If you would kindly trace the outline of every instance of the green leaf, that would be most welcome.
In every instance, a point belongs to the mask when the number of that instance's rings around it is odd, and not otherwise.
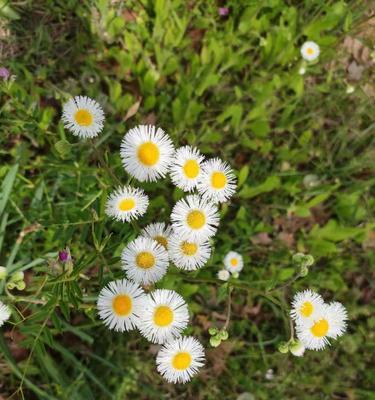
[[[269,176],[262,184],[252,187],[246,185],[240,192],[239,195],[241,198],[248,199],[255,197],[263,193],[267,193],[279,188],[280,188],[281,184],[281,179],[277,176]]]

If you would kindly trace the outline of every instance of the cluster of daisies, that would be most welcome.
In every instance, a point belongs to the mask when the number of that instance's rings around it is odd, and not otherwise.
[[[306,290],[296,294],[293,299],[292,304],[291,316],[295,323],[297,336],[300,342],[300,347],[301,355],[303,354],[304,348],[312,350],[320,350],[330,344],[329,339],[336,339],[344,334],[346,330],[348,316],[345,308],[340,302],[325,303],[322,297],[318,294],[310,290]]]
[[[187,327],[189,320],[188,306],[182,297],[173,290],[160,289],[152,290],[150,286],[164,277],[171,261],[177,268],[188,271],[197,270],[205,265],[211,254],[211,239],[216,233],[219,223],[218,203],[225,202],[235,193],[236,179],[232,169],[224,162],[217,158],[208,160],[195,148],[188,146],[175,149],[170,138],[162,129],[151,126],[141,125],[127,131],[122,141],[120,152],[122,163],[127,173],[140,182],[154,182],[169,175],[173,184],[189,194],[174,205],[170,218],[171,224],[153,223],[145,227],[137,238],[130,242],[122,251],[121,264],[128,278],[111,282],[100,291],[97,304],[99,316],[110,329],[121,332],[137,329],[150,342],[162,345],[156,359],[157,369],[166,380],[173,383],[186,383],[204,363],[204,348],[196,338],[182,336],[183,330]],[[84,138],[96,136],[103,129],[104,113],[96,101],[82,97],[75,97],[64,106],[63,122],[74,134]],[[113,219],[123,222],[130,222],[144,215],[149,205],[149,197],[141,188],[130,186],[117,187],[109,196],[106,205],[106,214]],[[234,253],[228,263],[235,273],[243,267],[242,257]]]

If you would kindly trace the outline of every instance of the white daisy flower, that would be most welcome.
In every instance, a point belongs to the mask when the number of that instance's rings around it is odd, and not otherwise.
[[[174,234],[170,237],[169,244],[169,255],[171,260],[178,268],[189,271],[198,269],[205,265],[211,254],[211,247],[208,241],[204,241],[192,240],[184,237],[178,234]]]
[[[124,249],[121,256],[122,262],[122,268],[126,271],[128,278],[138,283],[147,285],[159,281],[166,273],[169,262],[168,259],[168,254],[165,248],[152,239],[143,237],[138,237],[127,245]]]
[[[196,186],[201,173],[201,165],[204,160],[204,156],[195,148],[189,146],[185,146],[176,150],[171,164],[170,171],[171,180],[176,186],[184,191],[188,192],[193,191]]]
[[[166,249],[168,249],[168,245],[170,236],[172,233],[172,227],[163,223],[152,223],[148,225],[141,231],[141,235],[145,237],[148,237],[154,240],[164,247]]]
[[[75,135],[81,138],[92,138],[97,136],[103,129],[105,116],[102,107],[94,100],[85,96],[76,96],[63,105],[63,110],[62,119],[65,127],[71,131]]]
[[[98,298],[97,305],[99,316],[104,322],[105,325],[110,329],[122,332],[131,330],[137,327],[138,322],[142,312],[142,306],[145,295],[143,290],[135,283],[123,279],[111,282],[100,291]]]
[[[204,364],[205,360],[204,348],[198,340],[193,337],[183,337],[167,342],[159,351],[156,360],[157,368],[158,372],[170,383],[185,383],[191,380],[191,379]]]
[[[230,277],[230,272],[224,269],[219,271],[218,271],[217,275],[218,279],[224,281],[228,281]]]
[[[308,61],[313,61],[317,59],[319,57],[320,51],[319,45],[312,41],[306,41],[302,46],[300,51],[303,58],[304,59]]]
[[[8,306],[7,306],[3,303],[0,300],[0,327],[10,318],[11,312]]]
[[[127,186],[120,188],[110,194],[106,204],[106,214],[111,217],[119,221],[126,222],[136,219],[145,214],[149,204],[149,199],[142,189]]]
[[[347,313],[344,307],[339,303],[333,303],[329,305],[324,305],[319,313],[315,314],[314,317],[301,323],[296,325],[297,337],[306,348],[306,349],[317,350],[322,350],[325,346],[330,344],[328,338],[336,339],[338,337],[344,334],[346,327]]]
[[[160,178],[165,177],[169,169],[174,151],[173,144],[169,136],[165,134],[163,130],[150,125],[140,125],[128,131],[122,140],[120,153],[125,170],[132,176],[141,181],[155,181]]]
[[[236,191],[236,179],[233,171],[226,162],[224,162],[217,158],[215,158],[202,163],[202,171],[198,180],[197,188],[202,197],[215,203],[227,201]]]
[[[169,340],[180,336],[182,330],[186,328],[189,318],[188,307],[184,300],[179,294],[172,290],[158,289],[149,294],[143,303],[142,318],[139,324],[139,329],[142,335],[152,342],[161,344]]]
[[[172,227],[175,233],[188,238],[191,240],[205,240],[214,235],[219,224],[219,213],[216,205],[201,198],[197,195],[190,195],[183,199],[179,200],[174,207],[171,215]]]
[[[296,293],[293,299],[292,304],[292,308],[290,313],[292,318],[298,323],[302,323],[307,320],[309,320],[315,316],[320,314],[321,310],[324,305],[324,301],[322,297],[318,294],[310,290],[304,290],[306,291]]]
[[[236,252],[232,251],[229,251],[224,258],[223,262],[226,270],[232,273],[236,273],[240,272],[243,268],[244,264],[242,255]]]

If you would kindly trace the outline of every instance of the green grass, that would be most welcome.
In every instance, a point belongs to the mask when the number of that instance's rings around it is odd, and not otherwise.
[[[13,313],[0,338],[0,395],[14,399],[238,399],[279,399],[373,399],[371,361],[375,321],[372,315],[374,248],[374,134],[371,59],[373,47],[365,2],[264,0],[219,2],[231,8],[229,17],[219,17],[217,1],[148,0],[126,1],[28,1],[0,2],[1,64],[9,69],[16,79],[0,82],[1,159],[0,234],[0,264],[7,268],[9,280],[17,270],[25,273],[26,289],[8,289],[2,281],[0,299],[11,306]],[[165,384],[155,370],[155,349],[135,332],[121,335],[107,330],[97,318],[95,303],[100,288],[110,280],[123,276],[118,259],[122,249],[148,222],[168,220],[171,208],[182,195],[168,180],[142,185],[152,200],[146,216],[133,225],[112,222],[103,214],[106,197],[119,182],[126,184],[128,177],[121,165],[118,148],[125,132],[138,123],[154,123],[167,131],[176,145],[193,144],[209,157],[217,156],[229,162],[238,174],[240,188],[230,204],[221,208],[221,226],[214,240],[215,252],[208,265],[196,273],[182,273],[173,267],[157,287],[174,288],[187,300],[193,320],[186,333],[196,335],[207,348],[207,364],[199,376],[186,386]],[[318,290],[326,299],[340,301],[347,307],[350,319],[348,333],[323,352],[308,351],[302,359],[278,352],[278,344],[290,338],[288,313],[290,300],[296,291],[308,288]],[[83,142],[65,131],[60,120],[62,105],[72,95],[92,96],[103,105],[107,117],[104,131],[97,139]],[[231,249],[243,253],[246,265],[239,278],[226,285],[215,279],[225,253]],[[319,61],[306,67],[306,75],[298,74],[302,64],[299,48],[306,39],[317,41],[322,51]],[[209,345],[209,326],[222,327],[227,317],[228,291],[232,299],[228,339],[215,349]],[[300,278],[291,257],[298,252],[314,255],[315,262],[306,277]],[[64,271],[57,261],[57,252],[68,245],[74,258],[74,271]],[[343,45],[345,38],[356,38],[369,55],[360,58]],[[359,80],[353,80],[347,69],[352,59],[364,68]],[[267,370],[273,369],[274,379],[266,379]],[[354,93],[346,93],[349,84],[355,87]]]

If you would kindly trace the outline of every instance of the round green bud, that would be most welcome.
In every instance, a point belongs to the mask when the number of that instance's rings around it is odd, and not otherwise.
[[[223,331],[220,331],[218,335],[220,339],[225,341],[226,340],[228,339],[229,335],[227,331],[225,330],[221,330]]]
[[[304,277],[308,275],[309,271],[308,267],[304,265],[302,265],[300,269],[299,275],[302,277]]]
[[[17,289],[20,290],[24,290],[26,286],[26,283],[23,281],[18,281],[16,284]]]
[[[221,343],[221,339],[216,336],[212,336],[210,339],[210,345],[213,347],[218,347]]]
[[[216,335],[218,333],[218,329],[215,327],[210,327],[208,331],[211,336]]]
[[[12,274],[11,278],[11,282],[14,282],[23,281],[24,277],[24,273],[23,271],[19,271]]]
[[[284,342],[281,342],[278,347],[278,351],[284,354],[289,352],[289,347],[288,343]]]

